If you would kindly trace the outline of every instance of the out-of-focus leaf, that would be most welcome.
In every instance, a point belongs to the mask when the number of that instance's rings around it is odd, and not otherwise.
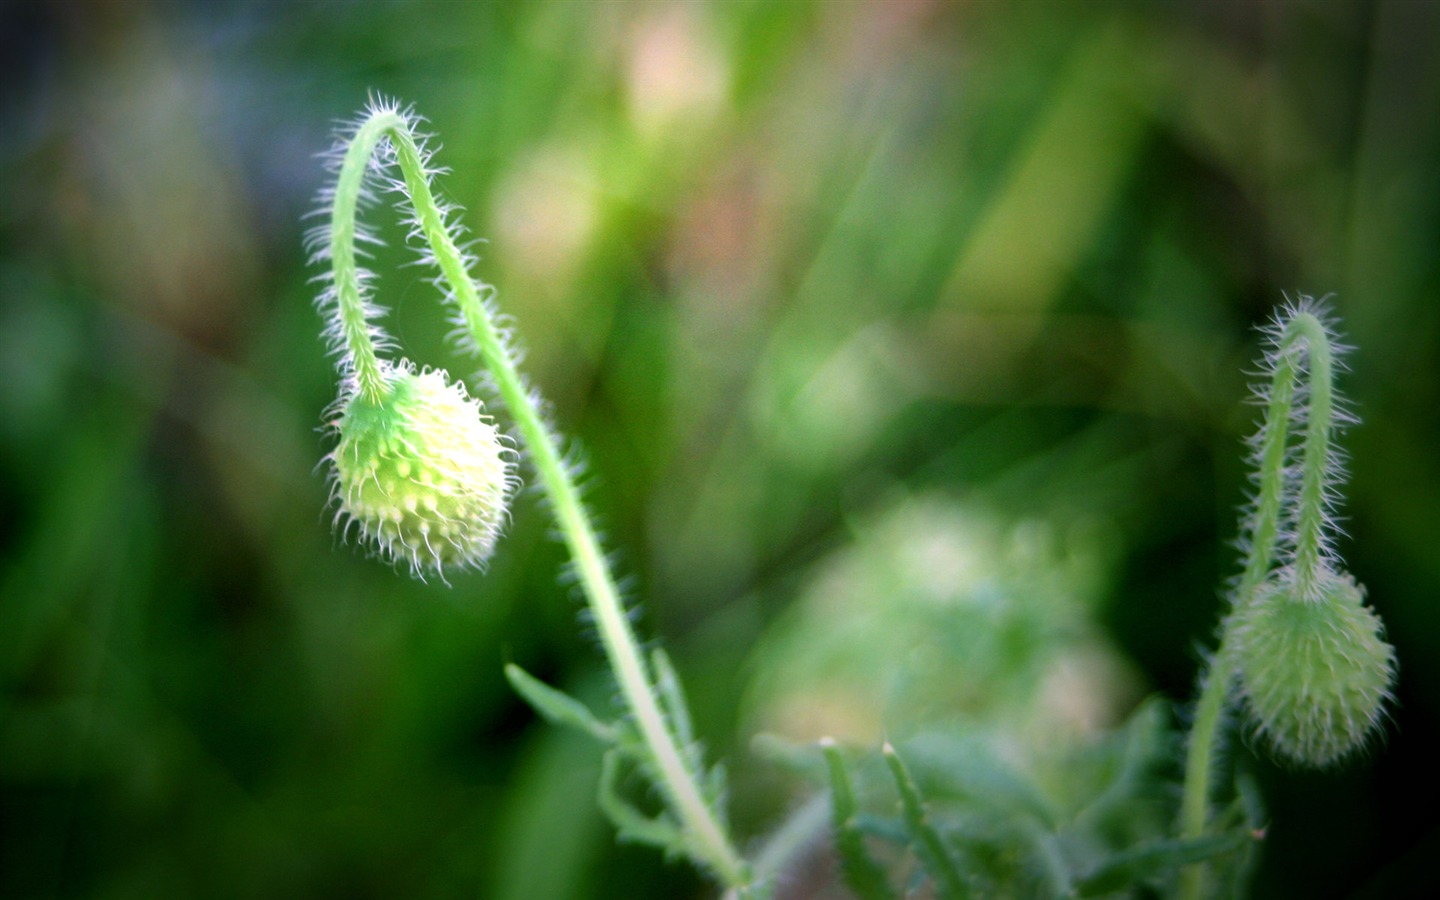
[[[1157,875],[1178,870],[1182,866],[1211,859],[1242,847],[1253,839],[1246,833],[1233,833],[1186,840],[1168,840],[1152,842],[1117,854],[1091,874],[1080,880],[1076,886],[1080,896],[1097,896],[1125,888]]]
[[[507,678],[518,693],[552,724],[563,725],[576,728],[591,735],[604,744],[614,744],[617,739],[616,729],[595,717],[586,706],[567,694],[547,685],[530,675],[516,664],[506,664],[505,673]]]

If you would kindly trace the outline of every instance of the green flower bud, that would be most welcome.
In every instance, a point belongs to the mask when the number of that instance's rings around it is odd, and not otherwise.
[[[494,424],[483,415],[481,404],[439,370],[417,372],[403,361],[399,367],[384,363],[385,391],[375,400],[356,390],[341,398],[337,446],[329,456],[333,466],[333,494],[340,508],[336,519],[358,526],[362,540],[392,562],[405,561],[418,576],[430,571],[443,575],[445,567],[480,567],[490,554],[504,519],[511,480],[509,454]]]
[[[1363,604],[1363,591],[1348,574],[1337,574],[1326,570],[1306,596],[1287,578],[1272,578],[1259,588],[1254,598],[1237,613],[1235,638],[1241,688],[1255,727],[1281,757],[1300,764],[1318,767],[1332,765],[1360,747],[1378,723],[1396,674],[1395,649],[1382,638],[1382,623],[1374,611]]]

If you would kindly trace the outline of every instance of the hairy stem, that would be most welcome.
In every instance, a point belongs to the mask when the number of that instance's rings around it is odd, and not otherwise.
[[[405,119],[395,110],[378,110],[367,118],[356,132],[347,149],[336,182],[330,219],[329,255],[332,262],[333,282],[343,339],[348,349],[360,395],[371,401],[377,400],[384,391],[384,382],[366,317],[355,250],[357,211],[369,159],[387,132],[405,127]]]
[[[1214,766],[1215,749],[1224,712],[1224,707],[1234,675],[1234,666],[1223,640],[1208,670],[1196,709],[1187,750],[1181,813],[1181,838],[1188,839],[1202,837],[1208,823],[1210,787]],[[1189,900],[1197,900],[1204,896],[1205,872],[1202,864],[1194,864],[1183,870],[1180,896]]]
[[[1297,368],[1293,353],[1285,352],[1287,345],[1283,342],[1274,364],[1266,409],[1255,458],[1259,477],[1255,506],[1250,524],[1245,564],[1236,593],[1238,605],[1248,602],[1274,565],[1287,484],[1285,475],[1288,438],[1294,403]]]
[[[1295,421],[1296,385],[1302,373],[1308,371],[1308,402],[1298,501],[1295,513],[1294,557],[1296,585],[1302,597],[1307,595],[1322,566],[1326,508],[1325,491],[1334,408],[1332,388],[1333,351],[1324,324],[1311,312],[1303,308],[1287,318],[1276,340],[1266,410],[1255,453],[1259,477],[1254,509],[1248,529],[1248,546],[1245,563],[1235,594],[1235,608],[1246,606],[1275,565],[1287,490],[1286,467],[1291,428]],[[1228,621],[1205,678],[1188,742],[1181,812],[1181,837],[1187,839],[1201,838],[1207,828],[1215,750],[1235,672]],[[1181,896],[1193,900],[1205,896],[1204,865],[1189,865],[1182,876]],[[1302,352],[1307,365],[1299,363]]]
[[[1306,429],[1296,522],[1295,571],[1297,594],[1308,599],[1316,594],[1315,586],[1324,566],[1324,538],[1327,522],[1326,484],[1330,468],[1330,438],[1333,427],[1332,349],[1324,325],[1313,314],[1303,313],[1292,318],[1285,334],[1295,343],[1303,341],[1309,369]]]
[[[355,199],[369,157],[382,137],[391,141],[420,228],[487,369],[520,434],[564,536],[604,649],[626,704],[654,759],[664,797],[693,843],[696,853],[728,887],[743,889],[749,883],[748,869],[731,845],[719,818],[707,803],[659,705],[653,679],[628,620],[613,577],[572,478],[543,419],[482,299],[431,191],[422,155],[406,117],[397,111],[375,110],[360,128],[343,162],[339,183],[351,187],[337,192],[332,242],[337,288],[342,284],[341,265],[349,266],[346,284],[355,282],[353,246],[334,249],[343,240],[353,244]],[[373,367],[374,354],[355,290],[354,310],[346,308],[348,293],[340,292],[346,339],[360,356],[364,348]],[[356,363],[357,377],[364,377],[366,362],[361,358]],[[341,194],[348,198],[343,210],[350,220],[342,222]]]

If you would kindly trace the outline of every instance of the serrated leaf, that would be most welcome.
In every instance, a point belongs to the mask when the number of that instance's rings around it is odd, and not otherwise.
[[[716,812],[722,826],[729,827],[724,813],[728,806],[728,772],[723,764],[718,763],[705,773],[702,783],[705,801]]]
[[[505,674],[513,689],[543,717],[552,724],[569,726],[585,732],[607,745],[614,745],[619,737],[614,726],[601,721],[582,703],[569,695],[538,680],[517,665],[512,663],[505,666]]]
[[[620,840],[646,844],[660,848],[670,854],[693,856],[679,827],[667,815],[648,816],[637,809],[620,795],[618,788],[621,759],[628,754],[616,748],[605,753],[597,794],[599,806],[615,827]]]
[[[657,647],[652,651],[651,658],[656,684],[668,722],[679,746],[688,750],[694,743],[693,725],[682,690],[680,681],[668,656],[663,649]]]

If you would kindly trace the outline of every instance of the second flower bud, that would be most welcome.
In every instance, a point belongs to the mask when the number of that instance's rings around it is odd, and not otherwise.
[[[1380,618],[1363,601],[1363,591],[1348,574],[1323,571],[1314,596],[1303,596],[1291,581],[1280,575],[1260,587],[1254,599],[1236,615],[1235,634],[1242,692],[1256,728],[1282,757],[1299,764],[1324,767],[1335,763],[1363,745],[1378,723],[1395,677],[1395,649],[1383,638]]]

